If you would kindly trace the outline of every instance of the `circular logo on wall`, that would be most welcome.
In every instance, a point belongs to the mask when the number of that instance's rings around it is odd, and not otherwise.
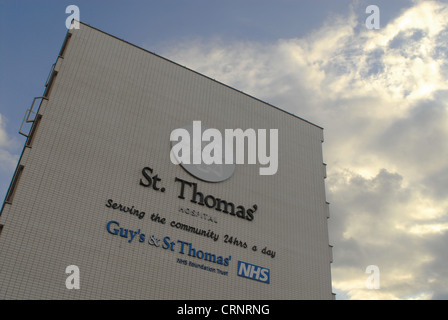
[[[171,140],[171,156],[175,158],[180,165],[191,175],[201,180],[208,182],[221,182],[226,180],[232,176],[235,170],[235,166],[234,162],[229,164],[225,162],[225,153],[221,144],[222,156],[221,163],[213,163],[207,164],[202,161],[202,156],[200,163],[197,164],[193,163],[193,157],[194,153],[202,155],[202,152],[206,146],[210,144],[210,141],[203,141],[202,137],[207,128],[200,125],[196,125],[195,123],[179,128],[188,131],[188,137],[184,137],[181,141],[175,141]],[[189,161],[186,161],[179,152],[173,152],[175,145],[177,150],[190,150],[190,157]],[[192,142],[196,138],[197,143]]]

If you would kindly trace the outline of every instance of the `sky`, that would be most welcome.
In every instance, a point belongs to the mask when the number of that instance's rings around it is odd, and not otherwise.
[[[448,153],[448,5],[447,1],[375,0],[270,0],[164,0],[128,1],[0,0],[0,199],[4,198],[26,139],[18,134],[23,118],[34,97],[42,95],[51,65],[55,62],[66,32],[67,6],[78,5],[81,21],[162,56],[301,117],[324,128],[323,155],[327,165],[326,194],[330,204],[329,235],[333,250],[332,279],[333,290],[338,300],[411,299],[448,299]],[[367,28],[366,21],[379,17],[379,29]],[[369,5],[376,5],[378,15],[366,10]],[[378,286],[368,286],[373,276]],[[367,272],[374,266],[374,273]]]

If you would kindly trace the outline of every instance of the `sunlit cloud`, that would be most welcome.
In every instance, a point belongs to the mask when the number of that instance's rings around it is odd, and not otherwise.
[[[0,113],[0,172],[5,172],[9,173],[14,169],[17,163],[19,157],[17,153],[13,152],[17,149],[18,144],[16,140],[9,137],[7,133],[4,119]]]
[[[4,122],[2,115],[0,113],[0,147],[3,147],[7,145],[8,143],[8,141],[7,134],[5,129]]]

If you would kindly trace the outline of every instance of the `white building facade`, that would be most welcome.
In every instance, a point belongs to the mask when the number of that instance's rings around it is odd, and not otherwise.
[[[27,114],[30,130],[22,131],[27,140],[0,214],[0,299],[312,299],[332,299],[331,268],[332,253],[329,244],[327,220],[330,214],[325,194],[325,166],[322,153],[323,129],[315,125],[207,77],[82,23],[79,28],[69,31],[47,82],[43,97],[37,98],[32,111]],[[278,129],[278,169],[271,175],[260,175],[261,164],[236,164],[222,181],[209,182],[170,160],[170,135],[174,129],[192,125],[195,121],[224,133],[226,129]]]

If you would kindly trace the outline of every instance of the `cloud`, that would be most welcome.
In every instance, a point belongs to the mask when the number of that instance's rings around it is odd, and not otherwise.
[[[17,164],[19,159],[18,148],[19,145],[17,140],[11,139],[7,133],[6,128],[5,122],[3,117],[0,113],[0,197],[5,195],[9,185],[9,183]]]
[[[8,144],[9,138],[8,140],[7,135],[4,126],[4,121],[2,116],[0,113],[0,148],[5,146]]]
[[[19,157],[18,150],[19,144],[17,140],[12,138],[7,134],[5,121],[2,115],[0,113],[0,197],[4,198],[5,195],[9,186],[10,180],[17,165]]]
[[[0,113],[0,171],[8,172],[14,169],[17,164],[18,159],[18,155],[14,154],[12,150],[16,151],[18,144],[16,140],[9,137],[7,133],[4,119]]]
[[[445,268],[448,258],[445,246],[448,235],[448,201],[446,197],[448,189],[448,152],[448,42],[448,4],[436,1],[421,1],[402,12],[379,30],[368,30],[359,24],[355,6],[347,16],[335,17],[320,28],[301,38],[280,39],[274,43],[240,42],[229,42],[222,39],[203,39],[180,44],[166,49],[163,55],[195,70],[296,114],[325,128],[324,158],[328,165],[327,192],[331,203],[330,236],[334,248],[333,281],[334,290],[343,297],[354,299],[433,299],[448,297],[448,273]],[[364,271],[368,265],[377,265],[381,273],[381,290],[366,290],[365,282],[368,275]]]
[[[369,299],[373,298],[390,299],[430,298],[443,291],[443,286],[434,287],[435,282],[448,284],[448,280],[443,268],[434,268],[446,264],[446,251],[443,244],[446,239],[448,227],[447,201],[441,203],[421,193],[419,185],[404,186],[404,178],[398,174],[383,169],[375,177],[367,178],[349,171],[335,173],[331,188],[330,197],[333,204],[331,217],[338,217],[329,221],[331,229],[340,231],[332,234],[336,244],[334,248],[335,259],[341,259],[334,269],[334,287],[346,292],[353,299]],[[378,292],[367,289],[364,284],[367,276],[363,272],[368,265],[375,265],[379,267],[381,288]]]

